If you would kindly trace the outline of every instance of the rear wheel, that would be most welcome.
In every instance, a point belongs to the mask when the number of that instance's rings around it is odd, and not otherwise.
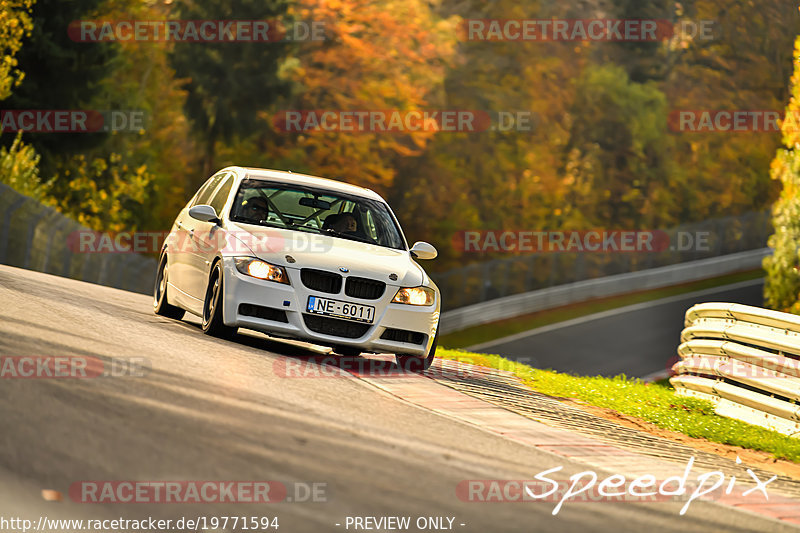
[[[216,337],[229,338],[233,336],[236,332],[237,328],[224,325],[222,316],[223,310],[223,275],[220,263],[216,263],[212,270],[204,301],[202,320],[202,328],[205,333]]]
[[[169,318],[178,319],[183,318],[185,311],[178,307],[172,305],[168,303],[167,296],[168,268],[167,259],[164,255],[158,267],[154,291],[154,301],[153,305],[155,314]]]
[[[402,369],[413,372],[421,372],[428,369],[434,360],[438,342],[438,330],[432,344],[426,356],[421,356],[402,354],[396,354],[395,356],[397,365]]]

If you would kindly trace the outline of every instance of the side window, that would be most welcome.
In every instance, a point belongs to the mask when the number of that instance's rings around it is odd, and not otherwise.
[[[207,204],[210,197],[213,192],[219,184],[222,179],[228,174],[226,173],[221,173],[214,176],[207,181],[205,185],[201,188],[191,206]]]
[[[220,215],[232,188],[233,182],[233,178],[229,175],[226,180],[222,184],[209,202],[209,204],[214,208],[218,215]]]

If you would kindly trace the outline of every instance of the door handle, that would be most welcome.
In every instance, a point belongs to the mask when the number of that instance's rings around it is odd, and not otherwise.
[[[177,221],[177,225],[180,230],[187,231],[187,229],[188,229],[188,233],[190,238],[193,238],[194,230],[195,232],[194,228],[190,229],[187,228],[183,223]]]

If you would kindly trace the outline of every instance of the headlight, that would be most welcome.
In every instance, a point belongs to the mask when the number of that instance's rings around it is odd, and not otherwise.
[[[244,274],[257,278],[290,285],[287,273],[283,267],[273,265],[255,258],[245,257],[235,258],[235,264],[238,271]]]
[[[434,301],[435,297],[435,293],[433,289],[426,287],[416,287],[412,288],[400,288],[391,303],[410,304],[408,305],[424,306],[431,305]]]

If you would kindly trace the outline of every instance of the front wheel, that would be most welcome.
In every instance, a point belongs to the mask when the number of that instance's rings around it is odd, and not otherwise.
[[[204,301],[202,320],[202,329],[204,333],[215,337],[230,338],[236,333],[237,328],[224,325],[222,316],[223,310],[223,274],[220,263],[216,263],[212,270]]]
[[[422,372],[428,369],[434,360],[438,342],[438,330],[432,344],[426,356],[419,356],[403,354],[396,354],[395,356],[397,365],[402,369],[413,372]]]
[[[167,259],[164,255],[158,267],[154,291],[154,301],[153,305],[155,314],[166,317],[180,320],[185,314],[184,310],[168,303],[167,297],[168,269]]]

